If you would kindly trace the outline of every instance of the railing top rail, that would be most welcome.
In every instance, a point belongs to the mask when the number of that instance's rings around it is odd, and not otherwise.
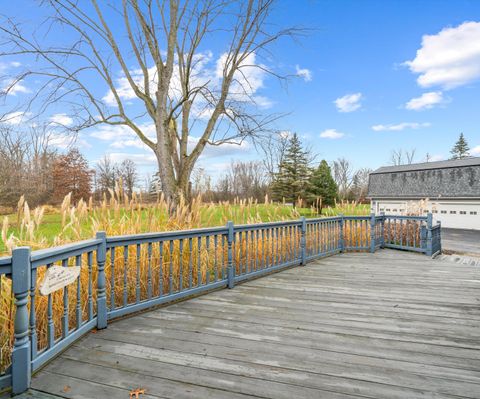
[[[32,268],[36,268],[40,266],[62,260],[68,257],[72,257],[87,252],[95,250],[102,241],[98,239],[90,239],[60,246],[33,251],[31,255]]]
[[[344,216],[343,219],[346,220],[370,220],[371,216],[369,215],[362,215],[364,216],[357,215],[353,216],[353,215],[351,216]]]
[[[260,229],[265,228],[275,227],[286,226],[301,225],[301,220],[288,220],[284,221],[276,222],[271,222],[259,223],[251,224],[235,225],[235,231],[244,230]],[[307,222],[312,219],[307,219],[306,218]]]
[[[8,257],[0,257],[0,275],[11,274],[11,271],[12,259],[9,255]]]
[[[384,215],[385,218],[391,218],[401,220],[409,220],[426,221],[428,220],[428,216],[415,216],[397,215]]]
[[[228,228],[221,225],[220,227],[202,228],[186,230],[151,233],[145,233],[129,235],[107,237],[107,247],[110,248],[118,246],[129,245],[139,243],[162,241],[176,239],[195,237],[204,235],[219,234],[228,234]]]
[[[333,221],[337,221],[341,220],[342,217],[340,216],[336,216],[332,217],[328,217],[310,218],[306,219],[306,222],[309,223],[326,222]]]

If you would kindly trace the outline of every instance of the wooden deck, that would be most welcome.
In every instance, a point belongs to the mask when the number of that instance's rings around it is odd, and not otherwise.
[[[210,399],[271,398],[279,399],[318,398],[480,398],[480,269],[468,265],[432,260],[422,255],[384,249],[374,254],[344,254],[248,282],[233,289],[220,291],[113,323],[106,330],[90,333],[33,377],[33,389],[25,398],[52,398],[48,394],[66,398],[129,398],[130,390],[140,388],[147,390],[139,398],[193,398]]]

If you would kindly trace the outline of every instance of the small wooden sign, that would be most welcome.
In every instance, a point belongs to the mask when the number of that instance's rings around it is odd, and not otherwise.
[[[79,266],[68,267],[58,266],[53,266],[48,269],[42,282],[39,288],[40,294],[44,296],[48,295],[54,292],[75,282],[78,277],[80,273],[81,267]]]

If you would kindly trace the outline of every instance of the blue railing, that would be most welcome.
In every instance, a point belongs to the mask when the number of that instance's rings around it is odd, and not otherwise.
[[[15,309],[14,336],[10,367],[0,373],[0,389],[11,386],[13,393],[21,393],[29,387],[32,373],[88,331],[107,327],[108,320],[123,316],[172,301],[220,288],[233,288],[237,283],[291,266],[305,265],[309,261],[347,251],[375,251],[380,248],[395,248],[433,255],[441,250],[440,225],[432,226],[432,215],[418,217],[373,215],[367,216],[343,216],[234,226],[232,222],[223,227],[109,237],[101,231],[94,239],[54,248],[31,252],[28,246],[14,249],[11,257],[0,258],[0,292],[14,297]],[[45,297],[39,296],[38,281],[52,265],[82,267],[76,282]],[[36,312],[41,304],[47,312]]]

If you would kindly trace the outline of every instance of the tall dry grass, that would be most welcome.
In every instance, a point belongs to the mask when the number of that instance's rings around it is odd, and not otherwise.
[[[253,200],[236,200],[232,203],[211,204],[202,202],[201,198],[195,198],[189,207],[183,200],[173,214],[169,213],[169,206],[161,195],[155,203],[148,203],[135,194],[130,198],[118,189],[112,191],[97,205],[91,200],[72,204],[70,194],[65,197],[59,210],[61,217],[60,231],[52,237],[41,229],[45,214],[53,211],[44,205],[31,210],[23,196],[19,201],[14,218],[4,217],[1,232],[1,239],[6,250],[4,255],[8,255],[17,246],[28,245],[34,250],[90,238],[98,231],[106,231],[108,236],[181,230],[225,224],[229,220],[239,224],[296,219],[300,216],[295,209],[271,203],[267,196],[263,204]],[[112,277],[112,263],[109,256],[106,267],[108,302],[112,302],[112,293],[118,306],[126,295],[128,302],[135,301],[140,291],[141,300],[150,295],[158,295],[162,289],[165,294],[169,288],[168,273],[172,262],[174,291],[179,289],[180,273],[182,273],[183,289],[188,283],[188,258],[192,256],[193,279],[192,283],[205,282],[224,272],[219,267],[226,255],[226,247],[207,248],[205,238],[201,241],[193,240],[191,247],[186,243],[180,260],[179,241],[163,249],[161,263],[159,246],[152,247],[150,255],[147,248],[142,247],[137,259],[136,248],[131,248],[127,257],[128,270],[123,274],[124,259],[120,249],[116,250],[113,266],[118,272]],[[10,362],[10,351],[12,346],[14,310],[10,280],[2,276],[0,282],[0,375]],[[88,289],[89,283],[88,258],[85,254],[80,260],[83,265],[80,280],[81,309],[77,309],[77,286],[73,283],[69,288],[68,320],[71,328],[75,328],[78,313],[83,321],[88,318]],[[47,345],[47,298],[35,292],[36,330],[40,350]],[[55,338],[60,338],[63,313],[63,294],[60,290],[52,295]],[[36,273],[37,288],[44,275],[46,267],[40,267]],[[92,273],[93,287],[95,287],[96,275],[95,259],[93,259]],[[94,288],[92,301],[95,305],[96,293]],[[122,285],[125,275],[127,280],[126,288]],[[137,262],[140,273],[137,285]],[[262,247],[258,246],[257,250],[262,251]]]

